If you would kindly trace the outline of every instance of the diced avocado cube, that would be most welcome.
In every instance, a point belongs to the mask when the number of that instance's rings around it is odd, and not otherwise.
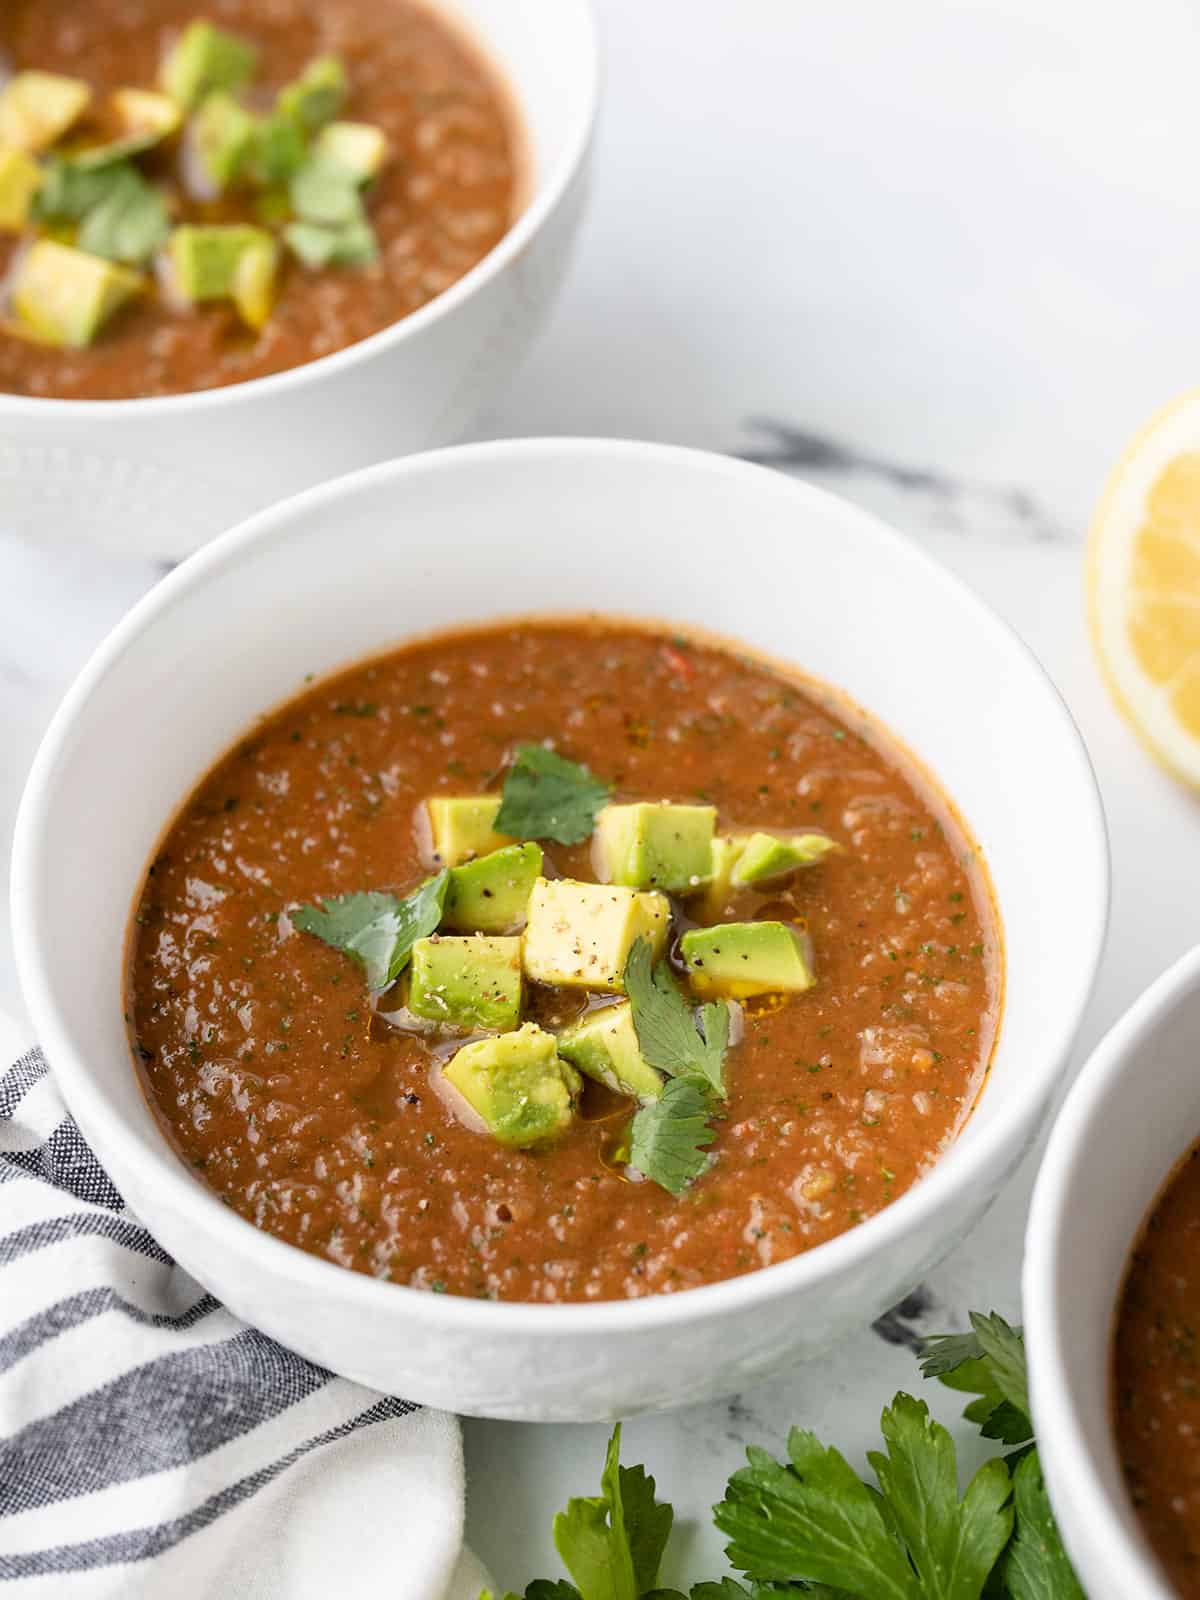
[[[526,1024],[518,1030],[468,1044],[455,1053],[443,1070],[444,1080],[460,1093],[498,1142],[515,1147],[528,1147],[560,1134],[570,1125],[581,1083],[577,1071],[558,1056],[555,1036],[532,1024]]]
[[[635,1098],[644,1104],[660,1097],[665,1079],[642,1056],[634,1024],[631,1005],[625,1001],[593,1010],[558,1035],[558,1052],[586,1075],[615,1091]]]
[[[169,96],[185,108],[191,108],[210,90],[235,90],[242,87],[253,77],[257,63],[257,51],[253,45],[205,20],[195,20],[188,25],[163,62],[160,77],[162,87]]]
[[[16,73],[0,92],[0,147],[34,153],[50,148],[77,120],[91,101],[91,88],[82,80],[51,73],[30,70]]]
[[[373,124],[335,120],[322,129],[314,144],[314,153],[342,167],[360,184],[367,183],[376,176],[382,167],[387,155],[387,140],[383,130]]]
[[[449,876],[443,919],[443,926],[468,932],[497,933],[519,931],[525,924],[529,899],[534,884],[543,870],[543,852],[537,844],[530,842],[507,846],[453,868]]]
[[[42,181],[41,167],[27,153],[13,149],[0,149],[0,230],[20,232],[27,223],[32,201]]]
[[[262,328],[269,318],[275,302],[276,277],[281,251],[274,239],[266,234],[247,243],[235,266],[230,295],[244,322],[256,331]]]
[[[659,803],[606,805],[597,818],[592,855],[601,880],[637,888],[686,893],[696,890],[708,880],[712,870],[711,853],[716,817],[716,807]]]
[[[811,988],[815,981],[802,934],[779,920],[747,923],[731,923],[692,929],[684,934],[679,946],[688,968],[692,986],[700,995],[745,998],[768,993],[799,993]]]
[[[112,315],[143,289],[143,275],[122,266],[48,239],[39,239],[30,247],[17,266],[12,285],[12,301],[19,323],[36,337],[55,345],[80,348],[89,344]]]
[[[226,189],[238,175],[255,147],[258,135],[258,119],[226,91],[215,90],[206,95],[195,112],[190,127],[196,157],[205,175],[218,191]]]
[[[72,159],[83,169],[103,167],[137,155],[153,147],[176,132],[182,121],[181,109],[170,97],[160,93],[133,88],[121,88],[109,95],[105,108],[105,125],[111,127],[112,135],[105,143],[72,153]]]
[[[716,920],[723,916],[733,891],[733,873],[748,835],[714,837],[712,845],[712,872],[698,906],[699,914],[708,919]]]
[[[184,224],[172,232],[168,245],[168,251],[178,292],[187,300],[197,302],[232,297],[238,265],[247,250],[274,245],[270,233],[249,224]]]
[[[347,83],[345,71],[337,56],[327,55],[312,61],[297,80],[283,88],[277,97],[276,108],[279,114],[294,121],[304,129],[313,132],[336,117],[346,97]]]
[[[623,975],[630,949],[640,936],[649,939],[652,956],[657,956],[665,944],[670,918],[669,904],[662,893],[641,893],[629,887],[540,878],[535,883],[530,897],[523,955],[526,976],[543,984],[617,992],[624,991]]]
[[[782,837],[763,832],[754,832],[746,838],[733,870],[732,879],[733,886],[749,886],[773,881],[788,875],[801,867],[815,864],[837,848],[835,842],[825,835],[807,834]]]
[[[424,1018],[458,1027],[504,1030],[518,1026],[522,996],[521,947],[520,938],[454,937],[434,936],[418,940],[413,946],[408,982],[407,1009]]]
[[[450,867],[516,842],[510,837],[496,832],[493,826],[501,804],[501,795],[431,797],[426,803],[432,834],[432,848],[439,864]]]

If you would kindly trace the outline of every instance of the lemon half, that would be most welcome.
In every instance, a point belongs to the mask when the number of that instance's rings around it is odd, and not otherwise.
[[[1115,700],[1139,736],[1159,760],[1188,784],[1200,789],[1200,390],[1189,392],[1157,414],[1131,444],[1109,480],[1091,528],[1088,547],[1087,584],[1089,619],[1095,647]]]

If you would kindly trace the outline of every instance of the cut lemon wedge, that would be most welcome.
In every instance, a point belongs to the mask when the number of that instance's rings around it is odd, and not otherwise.
[[[1150,751],[1179,778],[1200,789],[1200,392],[1191,391],[1156,415],[1135,439],[1110,478],[1090,531],[1087,573],[1088,608],[1093,640],[1115,701]]]

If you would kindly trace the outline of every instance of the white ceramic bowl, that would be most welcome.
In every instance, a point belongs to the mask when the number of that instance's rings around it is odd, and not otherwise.
[[[175,571],[113,632],[67,696],[34,765],[18,823],[14,867],[14,930],[28,1006],[75,1115],[123,1192],[171,1252],[239,1313],[310,1357],[373,1386],[473,1414],[529,1419],[596,1419],[727,1394],[857,1329],[904,1294],[979,1218],[1039,1128],[1092,983],[1107,916],[1107,853],[1101,809],[1085,751],[1062,702],[1026,648],[966,589],[907,540],[847,503],[773,472],[702,453],[616,441],[533,440],[465,447],[387,465],[308,492],[249,521]],[[1007,1006],[991,1080],[963,1135],[926,1180],[868,1223],[800,1258],[713,1286],[636,1302],[552,1306],[487,1303],[427,1294],[345,1271],[262,1234],[223,1205],[171,1154],[134,1081],[121,1014],[122,946],[132,898],[165,822],[197,779],[258,714],[294,693],[308,671],[320,675],[418,633],[464,620],[591,609],[702,624],[799,664],[868,707],[937,772],[981,842],[995,881],[1008,944]],[[1049,907],[1070,906],[1071,937]]]
[[[0,527],[40,539],[67,534],[138,554],[178,558],[262,506],[340,473],[456,439],[507,378],[546,316],[563,275],[585,196],[587,161],[598,91],[598,50],[589,0],[433,0],[440,12],[482,46],[507,81],[527,134],[529,170],[525,208],[505,238],[461,280],[415,313],[367,339],[302,367],[233,386],[164,398],[87,402],[0,395]]]
[[[1200,1134],[1200,946],[1181,959],[1151,986],[1097,1047],[1072,1088],[1049,1141],[1037,1182],[1026,1237],[1023,1302],[1034,1421],[1048,1489],[1068,1549],[1091,1600],[1171,1600],[1173,1593],[1141,1533],[1124,1483],[1111,1423],[1111,1349],[1118,1298],[1135,1238],[1174,1166]]]

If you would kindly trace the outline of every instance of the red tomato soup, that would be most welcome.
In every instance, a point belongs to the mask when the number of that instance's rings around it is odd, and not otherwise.
[[[610,620],[504,624],[425,639],[312,687],[255,726],[197,787],[166,834],[138,898],[129,951],[127,1018],[149,1101],[178,1153],[231,1208],[267,1232],[326,1259],[401,1284],[474,1297],[542,1302],[629,1298],[708,1284],[791,1258],[872,1217],[925,1174],[961,1128],[981,1089],[997,1028],[1002,981],[999,927],[978,853],[946,801],[877,725],[829,691],[733,648]]]

